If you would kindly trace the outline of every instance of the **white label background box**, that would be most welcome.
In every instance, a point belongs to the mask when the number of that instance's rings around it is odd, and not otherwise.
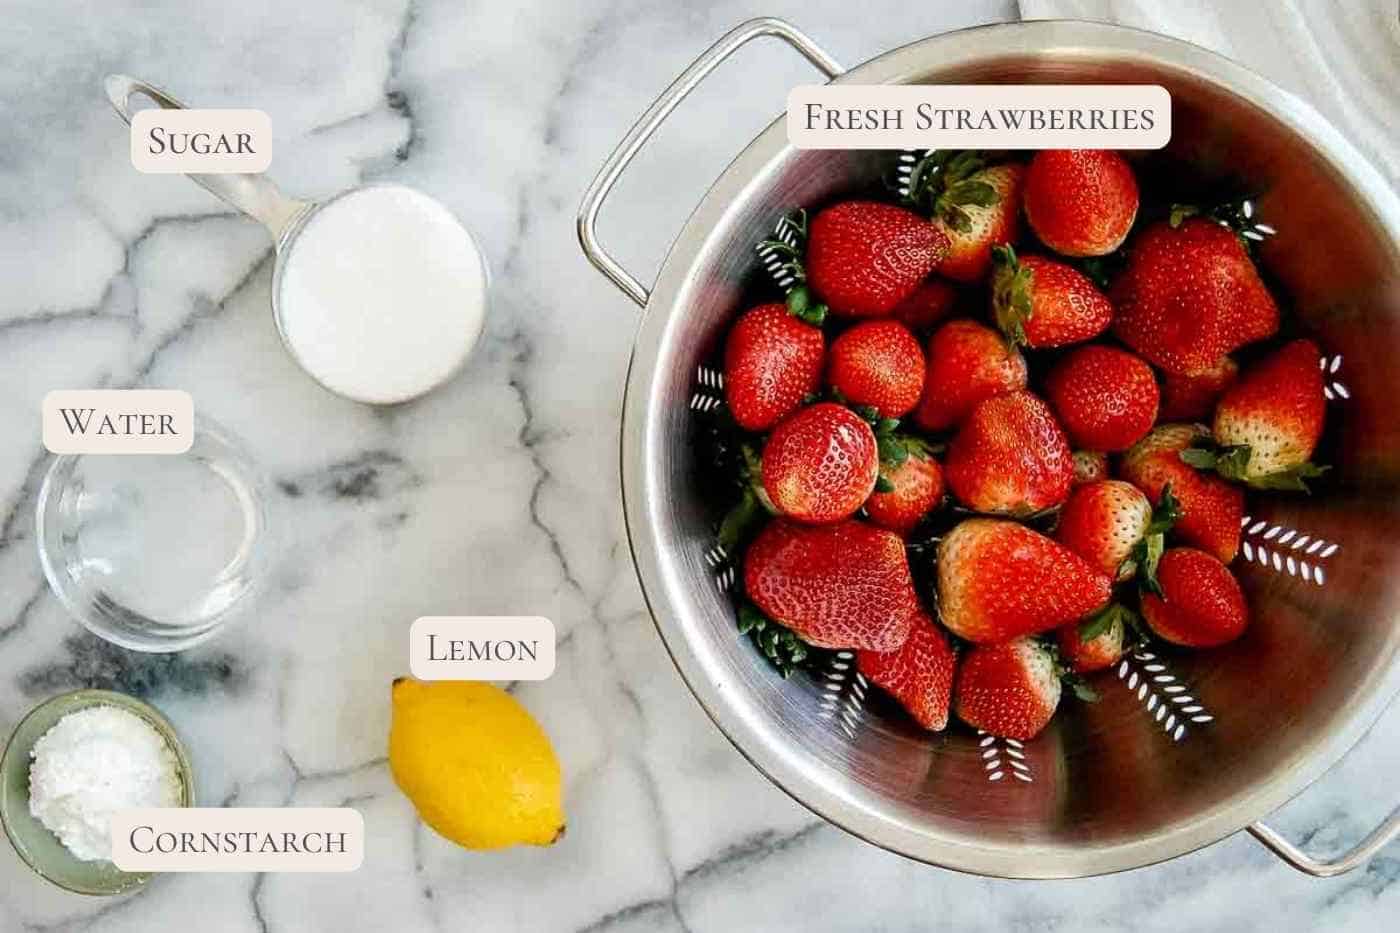
[[[786,124],[789,142],[798,149],[904,149],[927,148],[1040,149],[1094,148],[1099,149],[1161,149],[1171,138],[1171,103],[1169,91],[1159,85],[827,85],[796,87],[789,93]],[[1151,129],[1028,129],[1025,114],[1020,129],[1009,128],[1001,118],[1001,110],[1081,111],[1087,122],[1089,110],[1150,111],[1153,125]],[[807,128],[808,104],[820,104],[824,110],[899,110],[902,115],[901,128],[839,129]],[[943,129],[936,115],[930,128],[919,128],[919,105],[932,109],[971,110],[974,121],[983,110],[992,113],[998,129]]]
[[[148,108],[135,113],[130,124],[130,156],[132,164],[139,172],[159,174],[188,173],[223,173],[246,174],[265,172],[270,165],[272,157],[272,132],[270,119],[264,111],[250,109],[178,109]],[[196,152],[191,149],[192,139],[173,140],[184,151],[178,154],[171,151],[172,136],[183,137],[187,134],[206,134],[204,142],[211,149],[223,138],[236,150],[242,136],[251,152]],[[152,130],[159,130],[163,136],[164,152],[153,152]]]
[[[111,819],[113,863],[124,872],[350,872],[359,869],[364,859],[365,833],[363,816],[351,808],[234,808],[156,808],[121,811]],[[303,839],[307,833],[323,834],[315,844],[325,847],[324,834],[344,833],[344,852],[296,853],[258,853],[261,836],[270,835],[281,848],[286,832]],[[160,852],[154,847],[158,833],[191,834],[195,848],[205,845],[204,834],[214,835],[223,851],[187,852]],[[231,851],[222,834],[240,834],[254,832],[253,852]]]
[[[553,674],[556,662],[556,633],[552,621],[542,617],[461,616],[457,617],[421,617],[411,625],[409,651],[410,669],[414,677],[423,681],[442,680],[517,681],[545,680]],[[461,660],[431,660],[430,649],[440,656],[446,655],[453,642],[457,643]],[[502,643],[511,651],[514,659],[504,660],[499,657]],[[530,645],[536,654],[533,659],[521,648],[521,643]],[[489,644],[491,648],[490,657],[483,657],[484,647]]]
[[[96,389],[92,390],[52,390],[44,396],[41,409],[43,442],[46,449],[53,454],[183,454],[192,447],[194,431],[194,403],[190,394],[182,390],[147,389],[127,390]],[[158,430],[161,416],[168,416],[173,434],[97,434],[104,416],[116,417],[125,414],[154,415]],[[71,432],[61,409],[94,410],[83,433]]]

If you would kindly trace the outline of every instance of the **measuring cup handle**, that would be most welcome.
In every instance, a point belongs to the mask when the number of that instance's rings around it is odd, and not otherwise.
[[[190,174],[186,176],[222,200],[265,225],[277,242],[293,221],[309,208],[310,203],[286,197],[263,173],[243,174]],[[104,87],[111,104],[124,121],[130,125],[133,113],[130,107],[130,98],[136,94],[144,95],[165,109],[185,109],[185,105],[160,89],[127,75],[113,74],[106,77]]]

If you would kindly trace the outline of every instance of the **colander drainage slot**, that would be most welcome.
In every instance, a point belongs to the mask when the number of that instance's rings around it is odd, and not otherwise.
[[[898,157],[895,172],[895,187],[900,198],[905,199],[911,195],[914,170],[920,159],[925,158],[933,153],[932,149],[919,150],[915,149],[908,149],[902,151]]]
[[[1322,562],[1339,552],[1340,545],[1317,536],[1280,524],[1246,515],[1241,522],[1244,539],[1241,543],[1241,554],[1246,562],[1252,562],[1273,572],[1301,578],[1318,586],[1323,586],[1327,578]]]
[[[724,402],[723,392],[724,384],[723,373],[711,367],[702,365],[697,368],[697,386],[692,394],[689,406],[691,410],[703,413],[709,413],[720,407]]]
[[[1022,782],[1033,783],[1033,773],[1025,758],[1024,745],[1021,741],[1008,738],[999,738],[978,729],[979,746],[984,764],[984,772],[989,782],[997,782],[1002,780],[1008,775]]]
[[[756,250],[762,264],[779,288],[786,294],[796,285],[798,280],[792,265],[784,256],[781,251],[767,240],[757,245]],[[799,241],[800,230],[795,222],[785,214],[776,224],[771,239],[795,249]]]
[[[729,593],[736,581],[736,573],[731,560],[721,544],[716,543],[704,553],[704,559],[711,569],[717,586],[722,593]]]
[[[843,650],[835,653],[826,667],[816,678],[821,688],[820,712],[823,719],[835,722],[849,738],[854,738],[863,710],[869,684],[867,680],[856,668],[856,658],[854,652]]]
[[[1204,725],[1215,719],[1169,669],[1165,662],[1152,652],[1139,649],[1122,659],[1116,669],[1118,677],[1143,706],[1145,710],[1175,742],[1181,741],[1188,733],[1188,724]]]
[[[1342,356],[1338,354],[1330,357],[1325,355],[1320,359],[1320,365],[1324,375],[1324,396],[1329,401],[1337,399],[1347,400],[1351,398],[1350,390],[1336,378],[1342,362]]]

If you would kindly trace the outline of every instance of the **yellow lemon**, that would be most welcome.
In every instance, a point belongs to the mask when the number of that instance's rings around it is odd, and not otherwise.
[[[560,767],[546,734],[526,709],[510,693],[488,684],[476,682],[420,681],[400,677],[392,686],[393,715],[389,739],[389,762],[394,779],[428,826],[457,844],[470,849],[495,849],[519,844],[550,845],[564,833]]]

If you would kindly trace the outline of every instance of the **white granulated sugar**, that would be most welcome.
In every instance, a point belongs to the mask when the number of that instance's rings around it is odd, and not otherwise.
[[[74,856],[85,861],[110,860],[112,849],[108,824],[114,814],[127,809],[179,806],[182,798],[177,759],[163,737],[141,717],[115,706],[94,706],[64,716],[34,744],[30,774],[30,813],[55,835]]]
[[[413,189],[394,185],[374,185],[340,195],[316,210],[290,242],[280,274],[277,295],[279,323],[288,346],[304,368],[328,389],[354,400],[380,404],[402,402],[422,395],[450,377],[466,358],[480,334],[485,309],[487,284],[484,263],[470,235],[448,210],[432,198]]]

